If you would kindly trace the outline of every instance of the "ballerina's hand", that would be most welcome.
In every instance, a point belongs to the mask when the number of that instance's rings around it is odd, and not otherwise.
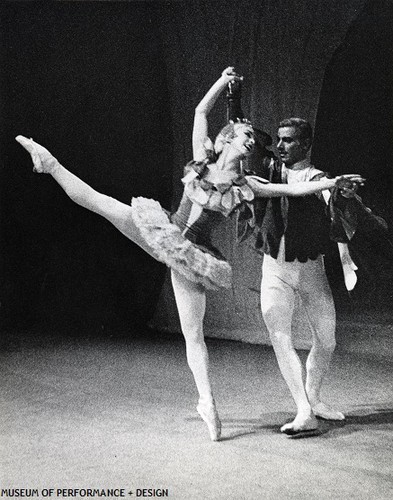
[[[350,198],[354,197],[359,187],[364,185],[365,179],[358,174],[344,174],[344,175],[336,177],[336,181],[335,185],[340,189],[340,194],[346,198]]]
[[[225,80],[227,84],[228,83],[232,81],[241,81],[243,80],[243,76],[241,76],[235,72],[235,68],[233,67],[228,67],[222,72],[222,76]]]

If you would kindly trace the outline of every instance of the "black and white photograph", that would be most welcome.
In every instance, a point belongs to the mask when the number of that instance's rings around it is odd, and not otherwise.
[[[177,500],[389,500],[393,493],[393,0],[84,0],[36,1],[2,0],[0,12],[0,497],[45,499],[166,498]]]

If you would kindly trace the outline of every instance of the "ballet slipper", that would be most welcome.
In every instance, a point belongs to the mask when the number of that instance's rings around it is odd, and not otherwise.
[[[197,407],[197,411],[201,417],[207,425],[209,432],[211,441],[219,441],[221,434],[221,424],[215,405],[214,401],[211,403],[205,404],[200,402]]]
[[[316,417],[322,419],[327,420],[340,421],[345,420],[345,416],[342,412],[332,409],[322,402],[319,402],[319,403],[312,407],[313,412]]]
[[[291,436],[296,435],[301,435],[314,434],[318,427],[318,423],[314,415],[309,415],[311,416],[304,417],[297,415],[295,419],[291,422],[289,422],[283,425],[280,430],[281,432]]]
[[[31,156],[33,163],[33,171],[36,173],[48,173],[50,174],[58,163],[58,162],[48,150],[31,139],[29,139],[19,134],[15,139],[20,144],[28,151]]]

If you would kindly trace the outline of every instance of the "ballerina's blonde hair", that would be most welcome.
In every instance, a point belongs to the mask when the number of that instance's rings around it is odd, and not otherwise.
[[[235,130],[237,125],[242,125],[246,127],[251,131],[254,132],[251,122],[247,119],[237,119],[236,122],[231,120],[228,124],[224,126],[218,134],[215,140],[214,145],[214,150],[217,155],[221,153],[225,145],[226,144],[231,142],[235,138],[236,134]]]

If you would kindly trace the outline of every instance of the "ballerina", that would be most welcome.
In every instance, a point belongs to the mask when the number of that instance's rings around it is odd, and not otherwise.
[[[226,219],[244,203],[251,203],[255,197],[302,196],[333,188],[344,177],[287,185],[271,184],[255,176],[244,176],[240,161],[251,154],[255,143],[253,129],[247,119],[229,123],[219,133],[214,144],[208,137],[208,126],[207,117],[218,97],[230,82],[241,80],[232,67],[227,67],[195,109],[192,139],[193,159],[186,167],[183,179],[184,193],[177,211],[169,217],[157,201],[141,197],[133,198],[131,206],[96,191],[64,167],[48,150],[31,139],[19,135],[15,138],[31,155],[35,172],[49,174],[75,203],[104,217],[129,239],[138,245],[154,258],[171,268],[171,278],[182,330],[185,340],[187,361],[193,375],[199,396],[197,411],[206,424],[212,441],[220,440],[221,423],[216,407],[209,375],[208,353],[204,339],[203,324],[206,306],[206,290],[231,287],[231,266],[211,243],[211,234],[214,228]],[[348,176],[347,177],[359,182],[360,176]]]

